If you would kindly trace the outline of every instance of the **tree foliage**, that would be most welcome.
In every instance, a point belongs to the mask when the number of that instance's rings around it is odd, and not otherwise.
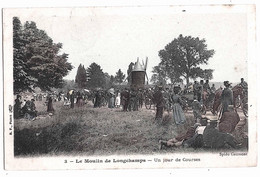
[[[75,79],[75,83],[77,83],[78,87],[81,88],[85,88],[87,85],[87,77],[86,68],[85,70],[84,65],[80,64],[77,70],[77,73]]]
[[[167,78],[165,70],[162,65],[159,64],[158,66],[154,66],[152,72],[153,74],[151,78],[151,82],[154,84],[159,85],[165,85],[167,82]]]
[[[132,80],[131,72],[132,72],[134,65],[134,64],[135,63],[131,62],[128,67],[127,74],[127,79],[129,84]]]
[[[106,84],[105,74],[103,72],[100,66],[101,65],[99,65],[94,62],[87,68],[86,72],[87,70],[87,84],[89,88],[105,88]]]
[[[14,88],[14,92],[20,92],[24,90],[31,90],[31,86],[38,80],[34,77],[28,74],[29,68],[26,62],[25,57],[25,53],[26,49],[24,44],[23,33],[22,25],[19,19],[15,17],[13,19],[13,72]]]
[[[121,70],[120,68],[117,73],[116,71],[116,73],[115,78],[114,76],[115,82],[116,82],[120,84],[123,83],[124,79],[125,79],[125,75]]]
[[[153,73],[152,77],[151,78],[151,82],[154,84],[160,85],[164,85],[167,84],[168,79],[171,83],[172,84],[183,82],[184,81],[180,78],[179,74],[173,71],[169,72],[167,72],[165,65],[164,65],[161,63],[160,62],[157,66],[153,67],[152,73]]]
[[[213,57],[215,50],[208,50],[207,47],[206,40],[204,39],[195,38],[190,36],[185,36],[179,35],[179,37],[174,39],[173,41],[166,45],[164,49],[159,51],[159,56],[161,60],[160,65],[164,67],[166,74],[171,80],[175,80],[179,78],[185,78],[188,85],[190,78],[195,79],[198,77],[203,77],[204,70],[199,67],[200,65],[208,63],[209,58]]]
[[[205,80],[209,80],[213,79],[213,71],[215,70],[209,69],[205,69],[203,72],[202,78]]]
[[[60,50],[62,49],[62,43],[53,43],[53,40],[42,30],[38,29],[35,22],[26,22],[23,26],[20,21],[19,18],[15,17],[13,19],[13,50],[14,72],[14,92],[20,92],[24,90],[30,90],[35,87],[39,87],[43,90],[49,90],[53,87],[61,87],[63,83],[63,77],[67,75],[69,71],[73,68],[71,64],[67,62],[68,54],[60,54]]]

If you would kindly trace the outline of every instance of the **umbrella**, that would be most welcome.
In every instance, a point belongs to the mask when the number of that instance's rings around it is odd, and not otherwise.
[[[69,92],[70,96],[74,90],[70,90]]]
[[[85,92],[90,92],[88,89],[84,89]]]

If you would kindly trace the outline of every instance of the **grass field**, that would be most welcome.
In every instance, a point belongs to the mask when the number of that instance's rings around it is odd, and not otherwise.
[[[89,103],[83,107],[71,109],[64,107],[62,102],[54,102],[55,114],[50,116],[46,111],[48,107],[42,102],[35,102],[39,115],[35,121],[30,121],[26,119],[19,119],[15,120],[14,149],[15,156],[61,155],[99,155],[132,154],[150,154],[172,152],[200,151],[200,149],[196,150],[192,149],[176,148],[165,148],[159,151],[158,144],[159,139],[167,139],[172,138],[180,133],[186,132],[187,128],[192,125],[194,121],[192,112],[185,113],[187,121],[185,125],[176,125],[172,119],[172,115],[165,112],[164,122],[158,122],[154,120],[155,110],[148,110],[144,108],[138,111],[132,112],[122,112],[120,108],[111,109],[103,107],[101,108],[93,108],[93,105]]]

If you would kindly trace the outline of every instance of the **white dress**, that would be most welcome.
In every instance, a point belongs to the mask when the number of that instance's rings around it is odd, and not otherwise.
[[[118,93],[118,94],[115,101],[115,105],[116,107],[120,107],[120,93]]]

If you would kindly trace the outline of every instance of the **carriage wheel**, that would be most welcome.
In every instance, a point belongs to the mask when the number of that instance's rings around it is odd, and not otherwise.
[[[248,103],[244,104],[242,109],[245,116],[248,117],[248,104],[246,104]]]

